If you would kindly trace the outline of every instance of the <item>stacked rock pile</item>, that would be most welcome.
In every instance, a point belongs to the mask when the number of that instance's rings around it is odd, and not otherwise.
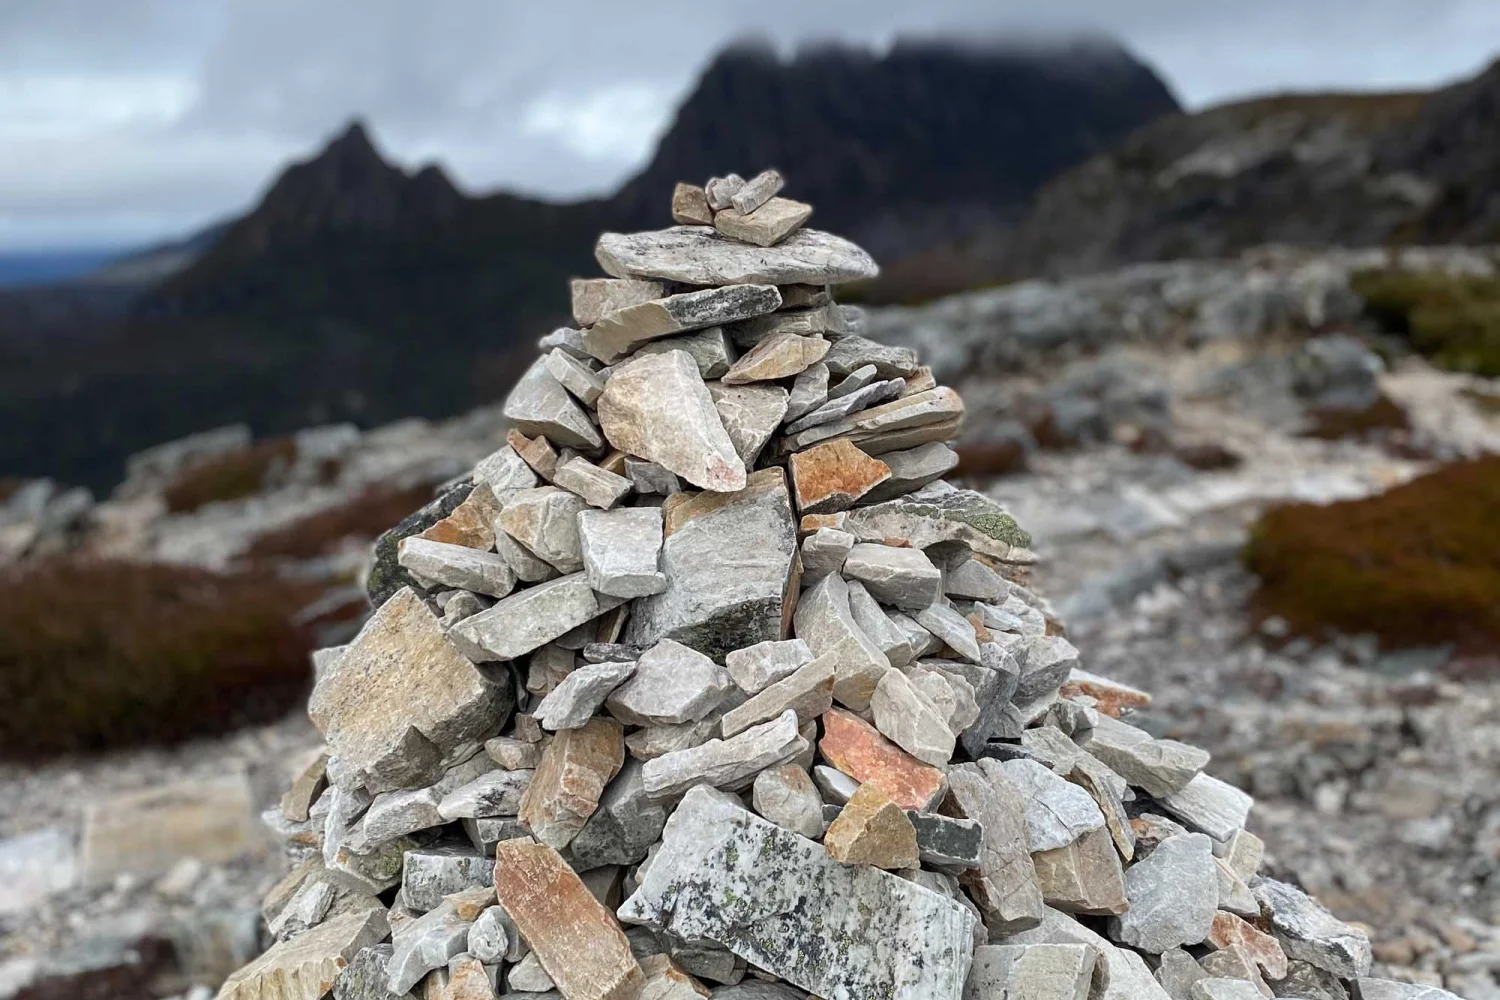
[[[834,303],[831,286],[876,273],[868,255],[839,237],[801,227],[811,209],[775,195],[780,177],[680,185],[672,202],[677,229],[600,238],[595,255],[610,277],[572,283],[576,328],[555,331],[505,404],[516,431],[464,481],[382,538],[369,584],[376,612],[350,645],[320,652],[310,710],[328,749],[266,816],[299,860],[263,904],[274,946],[224,984],[221,998],[490,1000],[501,993],[589,1000],[798,1000],[802,997],[958,1000],[1329,998],[1406,996],[1403,985],[1369,980],[1369,941],[1291,885],[1258,876],[1261,842],[1244,829],[1251,797],[1204,772],[1210,755],[1124,722],[1149,696],[1085,671],[1047,602],[1025,586],[1029,538],[996,502],[944,482],[963,405],[906,351],[862,338],[858,311]]]

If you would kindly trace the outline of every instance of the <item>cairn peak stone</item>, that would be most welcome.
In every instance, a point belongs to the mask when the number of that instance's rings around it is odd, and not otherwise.
[[[765,204],[785,186],[785,180],[778,170],[771,169],[763,171],[747,181],[730,198],[731,207],[736,211],[747,215],[756,211]]]
[[[663,354],[636,357],[613,370],[597,405],[605,437],[616,448],[658,464],[698,487],[719,492],[734,492],[746,488],[746,469],[725,429],[695,361],[686,352],[674,351]]]
[[[671,213],[673,221],[681,225],[712,225],[713,213],[704,188],[700,186],[684,183],[678,183],[673,190]]]
[[[550,441],[563,446],[589,450],[601,448],[604,443],[599,431],[577,401],[551,373],[545,357],[539,357],[522,376],[505,401],[502,412],[521,432],[529,436],[543,435]]]
[[[849,241],[818,230],[800,229],[774,247],[761,247],[728,238],[706,227],[678,227],[656,232],[630,234],[604,233],[598,240],[594,254],[605,272],[616,277],[653,278],[709,286],[750,283],[783,284],[834,284],[876,277],[880,270],[868,253]]]
[[[405,587],[379,608],[339,657],[320,675],[309,703],[309,715],[324,736],[345,780],[374,793],[428,784],[436,779],[446,756],[460,745],[490,736],[513,700],[509,684],[481,673],[442,630],[435,616],[412,590]]]
[[[743,212],[733,207],[716,212],[714,216],[714,227],[724,235],[763,247],[775,247],[800,228],[812,215],[812,206],[792,199],[773,197],[752,211]]]
[[[866,865],[844,865],[830,858],[822,846],[750,813],[738,801],[702,787],[690,790],[666,824],[661,851],[642,873],[639,888],[620,908],[621,919],[660,929],[686,940],[716,940],[750,963],[810,992],[825,997],[897,996],[923,1000],[960,1000],[969,966],[974,917],[959,903],[892,874]],[[829,940],[848,942],[846,947],[828,948]],[[778,862],[767,866],[760,859],[772,857]]]

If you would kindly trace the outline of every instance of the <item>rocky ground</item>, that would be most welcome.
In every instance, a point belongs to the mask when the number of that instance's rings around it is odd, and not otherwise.
[[[1254,583],[1235,558],[1249,522],[1270,502],[1362,496],[1412,477],[1435,459],[1500,450],[1500,422],[1472,404],[1473,392],[1500,392],[1483,381],[1444,375],[1411,360],[1376,378],[1369,355],[1332,340],[1309,349],[1306,335],[1356,322],[1345,283],[1354,255],[1313,258],[1262,254],[1223,264],[1155,265],[1059,285],[1030,284],[871,316],[872,336],[912,341],[970,403],[969,445],[1009,441],[1026,460],[1024,472],[972,480],[1011,508],[1037,538],[1036,584],[1054,599],[1088,668],[1155,693],[1141,726],[1211,750],[1211,771],[1257,795],[1250,828],[1266,840],[1270,872],[1297,880],[1345,918],[1370,924],[1379,959],[1390,977],[1439,984],[1471,1000],[1500,996],[1500,722],[1494,722],[1500,670],[1440,649],[1390,652],[1359,636],[1320,646],[1285,639],[1274,620],[1256,627],[1245,607]],[[252,823],[320,743],[306,719],[293,719],[170,749],[0,768],[0,998],[39,964],[54,972],[136,959],[145,979],[154,975],[151,939],[172,941],[183,971],[157,980],[158,996],[209,987],[258,951],[259,901],[285,865]],[[266,526],[336,501],[327,485],[289,485],[276,494],[169,518],[140,498],[118,500],[114,544],[159,557],[223,566]],[[150,844],[103,852],[88,815],[95,803],[179,783],[236,805],[240,819],[224,860],[166,865]],[[411,424],[362,436],[346,494],[385,477],[439,481],[463,470],[495,440],[499,424],[492,412],[438,427]],[[1407,410],[1409,427],[1371,441],[1304,436],[1321,408],[1351,395],[1364,402],[1381,395]],[[183,848],[197,832],[222,847],[226,835],[182,814]],[[1238,459],[1231,468],[1194,468],[1207,444]],[[1444,267],[1485,267],[1485,261],[1460,252],[1437,258]],[[168,796],[141,806],[159,817],[177,808]]]

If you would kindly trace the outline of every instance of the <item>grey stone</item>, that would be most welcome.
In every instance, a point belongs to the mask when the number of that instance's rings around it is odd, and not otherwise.
[[[1211,755],[1206,751],[1169,739],[1156,740],[1142,730],[1105,715],[1099,717],[1091,735],[1083,744],[1089,753],[1108,766],[1132,785],[1139,787],[1154,797],[1166,796],[1183,789],[1208,763]]]
[[[725,209],[714,214],[714,226],[720,232],[728,236],[764,247],[772,247],[781,242],[801,227],[812,214],[812,208],[809,204],[774,196],[753,212],[743,213],[733,208]]]
[[[580,326],[589,327],[598,322],[604,315],[664,296],[665,287],[661,282],[624,279],[587,279],[573,278],[570,283],[572,309],[575,320]],[[581,348],[581,331],[568,331],[579,334],[578,342]],[[542,347],[552,346],[543,342]]]
[[[913,548],[926,549],[940,542],[950,541],[962,543],[976,552],[1004,561],[1011,558],[1017,549],[1027,549],[1032,541],[1002,506],[982,494],[968,490],[938,490],[939,481],[914,494],[846,512],[838,526],[856,536],[859,541],[883,542],[889,539],[905,539]]]
[[[842,570],[844,576],[859,580],[877,601],[909,610],[923,610],[939,600],[942,590],[942,574],[922,550],[869,543],[859,543],[852,547]]]
[[[979,715],[979,709],[975,696],[975,689],[963,673],[936,665],[951,663],[959,667],[957,661],[934,660],[920,664],[903,671],[913,686],[923,693],[946,721],[947,727],[955,736],[976,721]]]
[[[613,716],[628,725],[672,725],[699,720],[721,704],[731,689],[732,683],[726,670],[701,653],[675,640],[663,639],[641,655],[633,676],[607,698],[606,707]]]
[[[667,815],[666,809],[657,801],[649,797],[645,791],[642,761],[628,758],[621,770],[600,799],[599,806],[569,846],[569,860],[572,867],[581,872],[608,865],[634,865],[646,857],[649,849],[659,838]]]
[[[437,906],[421,916],[400,922],[391,928],[393,953],[388,963],[387,989],[398,996],[408,993],[430,971],[445,967],[450,959],[462,953],[466,947],[470,922],[460,915],[458,905],[453,899],[445,899]]]
[[[388,943],[363,948],[350,958],[347,965],[340,971],[332,987],[332,1000],[415,1000],[410,993],[401,998],[391,994],[387,988],[389,962],[392,954],[392,948]]]
[[[942,812],[978,822],[983,832],[983,846],[979,867],[961,874],[961,880],[980,908],[985,925],[992,935],[1015,933],[1039,925],[1044,912],[1043,899],[1028,846],[1025,800],[1008,780],[998,761],[983,760],[953,767],[948,772],[948,794]]]
[[[813,721],[832,706],[835,672],[832,658],[825,656],[804,665],[788,676],[773,683],[738,706],[726,712],[721,721],[721,732],[727,739],[754,725],[779,717],[786,710],[794,710],[801,724]]]
[[[1462,1000],[1457,994],[1432,986],[1365,977],[1361,977],[1355,982],[1358,1000]]]
[[[519,581],[530,583],[542,582],[558,576],[558,570],[549,563],[537,556],[519,542],[501,530],[496,530],[496,552],[505,560]]]
[[[1191,955],[1180,948],[1171,948],[1161,954],[1155,977],[1165,991],[1171,996],[1172,1000],[1190,1000],[1192,984],[1207,978],[1208,975]]]
[[[825,802],[837,806],[845,805],[861,785],[859,781],[844,773],[826,765],[816,765],[812,770],[812,777]]]
[[[720,492],[734,492],[746,487],[746,471],[714,407],[713,401],[692,357],[685,352],[675,351],[664,354],[638,356],[615,368],[597,405],[603,432],[613,446],[628,453],[655,462],[697,486]]]
[[[915,373],[917,366],[917,355],[911,348],[885,345],[859,336],[849,336],[840,339],[826,359],[831,374],[842,377],[870,365],[875,366],[879,379],[905,378]]]
[[[789,396],[788,407],[783,419],[789,423],[821,406],[827,399],[829,388],[829,373],[826,364],[820,361],[810,366],[796,376]]]
[[[494,860],[465,846],[438,845],[405,851],[403,863],[401,897],[405,907],[424,914],[440,905],[444,896],[473,888],[493,885]]]
[[[705,193],[709,206],[716,211],[732,207],[732,197],[743,188],[746,180],[734,172],[722,177],[713,177],[705,184]]]
[[[733,284],[677,294],[630,306],[605,315],[584,334],[584,344],[587,350],[605,364],[612,364],[644,342],[678,333],[710,327],[772,312],[781,307],[780,290],[768,284]]]
[[[461,545],[444,543],[413,536],[405,539],[398,545],[398,561],[401,566],[420,577],[442,585],[496,597],[504,597],[515,588],[516,576],[506,561],[499,555]]]
[[[638,494],[665,495],[681,491],[681,484],[676,475],[657,464],[627,456],[625,460],[626,476],[631,480]]]
[[[1256,986],[1243,980],[1230,978],[1206,978],[1192,983],[1189,993],[1191,1000],[1259,1000],[1262,996]]]
[[[744,214],[753,213],[781,190],[785,183],[784,179],[778,171],[771,169],[763,171],[744,183],[730,198],[731,205],[738,212]]]
[[[748,468],[752,467],[764,447],[781,423],[786,409],[788,398],[788,390],[776,385],[730,385],[711,382],[708,387],[721,421],[737,452]]]
[[[1189,826],[1221,841],[1228,840],[1235,832],[1243,827],[1254,804],[1253,798],[1236,787],[1200,771],[1179,791],[1156,799],[1166,811]]]
[[[968,559],[949,569],[945,575],[943,590],[948,596],[988,602],[1003,603],[1009,595],[1009,584],[1000,574],[979,559]]]
[[[1268,916],[1272,932],[1282,946],[1288,958],[1303,961],[1335,974],[1343,979],[1354,979],[1369,974],[1372,958],[1370,942],[1363,931],[1336,918],[1318,902],[1293,886],[1270,879],[1260,878],[1251,885],[1264,914]]]
[[[646,646],[662,638],[672,638],[717,659],[732,650],[786,637],[784,621],[798,539],[783,469],[765,469],[751,475],[746,489],[730,497],[700,495],[673,508],[667,519],[671,527],[663,544],[660,567],[667,577],[667,590],[634,602],[626,633],[627,641]]]
[[[544,354],[560,348],[579,360],[592,360],[582,345],[582,330],[565,327],[561,327],[538,339],[537,346]],[[590,280],[608,283],[627,284],[623,282],[616,282],[612,279],[573,279],[575,283]]]
[[[1271,984],[1275,996],[1302,1000],[1349,1000],[1350,994],[1338,977],[1334,974],[1304,961],[1291,960],[1288,964],[1288,976]]]
[[[508,990],[532,994],[544,993],[553,989],[555,985],[542,966],[537,953],[533,951],[528,953],[520,962],[511,967],[507,973],[506,984]]]
[[[1068,782],[1038,762],[1029,760],[1009,760],[1000,765],[1012,785],[1024,797],[1029,848],[1033,853],[1065,847],[1086,833],[1104,827],[1104,818],[1096,803],[1083,789]]]
[[[578,455],[559,464],[553,479],[555,485],[579,495],[592,507],[605,510],[613,507],[634,489],[632,483],[626,478],[599,467]]]
[[[1218,882],[1218,904],[1220,909],[1244,917],[1250,918],[1259,917],[1260,907],[1247,883],[1222,860],[1215,857],[1216,870]]]
[[[726,329],[733,342],[742,348],[752,347],[769,338],[780,335],[794,335],[802,337],[821,337],[824,333],[836,337],[842,333],[842,316],[836,307],[825,306],[814,308],[787,308],[774,313],[731,324]]]
[[[1019,683],[1011,699],[1018,705],[1029,705],[1043,699],[1053,699],[1078,661],[1078,650],[1062,636],[1027,636],[1009,647],[1020,668]]]
[[[973,625],[955,610],[943,603],[935,603],[916,612],[914,616],[916,623],[939,639],[949,648],[962,657],[974,663],[982,663],[982,656]]]
[[[984,832],[978,820],[958,818],[907,810],[907,814],[915,829],[921,861],[925,864],[948,870],[972,869],[980,867],[984,856]]]
[[[1085,753],[1079,755],[1065,774],[1069,781],[1080,786],[1094,799],[1105,819],[1106,826],[1122,858],[1127,862],[1133,860],[1135,847],[1135,835],[1124,806],[1123,798],[1127,790],[1123,779],[1095,758]]]
[[[476,484],[483,483],[489,485],[495,497],[503,503],[511,490],[535,487],[539,482],[535,474],[510,445],[505,445],[476,464],[471,475]]]
[[[650,277],[708,286],[744,283],[796,284],[831,284],[874,277],[879,271],[872,257],[851,242],[817,230],[801,229],[773,248],[756,247],[721,235],[704,227],[678,227],[660,231],[627,235],[611,233],[601,234],[594,253],[605,272],[617,277]]]
[[[340,766],[336,774],[330,763],[330,780],[351,787],[359,784],[372,793],[428,784],[438,778],[449,753],[491,734],[514,701],[509,684],[481,673],[441,629],[437,619],[411,590],[405,587],[377,610],[337,660],[323,671],[309,700],[308,713],[323,735]],[[454,628],[467,627],[472,618]]]
[[[819,362],[829,349],[828,342],[820,336],[806,336],[789,332],[779,332],[760,340],[735,362],[721,379],[725,385],[734,385],[778,380],[798,375],[812,365]]]
[[[1108,832],[1101,828],[1086,832],[1062,848],[1034,852],[1033,858],[1044,899],[1051,905],[1071,913],[1102,915],[1118,915],[1128,909],[1121,861]]]
[[[900,670],[887,669],[873,693],[870,704],[876,728],[884,735],[919,760],[938,766],[947,765],[955,746],[955,736],[948,727],[944,716],[920,690]]]
[[[845,561],[855,542],[854,535],[826,526],[807,536],[802,543],[803,581],[810,585],[826,575],[840,573]]]
[[[477,662],[515,659],[548,643],[615,606],[620,599],[597,594],[589,587],[584,574],[579,572],[540,584],[507,597],[491,608],[456,624],[448,634],[470,658]]]
[[[549,485],[531,489],[517,490],[504,501],[497,525],[499,529],[522,544],[532,553],[565,574],[577,573],[583,567],[577,529],[577,514],[587,506],[584,499],[564,489]]]
[[[840,398],[865,387],[878,379],[876,367],[872,364],[858,369],[850,373],[835,385],[830,387],[827,399],[832,400]]]
[[[1126,893],[1130,906],[1128,911],[1112,919],[1110,933],[1116,940],[1146,952],[1158,954],[1174,947],[1199,944],[1208,936],[1218,904],[1218,888],[1210,838],[1202,834],[1191,833],[1167,838],[1148,856],[1131,865],[1125,872]]]
[[[508,816],[517,814],[522,796],[532,780],[534,770],[492,770],[448,793],[439,804],[438,813],[447,821],[465,818]]]
[[[940,478],[958,465],[958,454],[940,441],[932,441],[909,449],[884,452],[879,458],[890,468],[890,477],[869,491],[861,498],[860,503],[867,505],[883,502],[912,492]]]
[[[635,354],[660,354],[675,350],[685,351],[693,358],[703,379],[719,379],[738,358],[730,339],[723,327],[714,326],[693,333],[646,342],[636,348]]]
[[[800,639],[766,641],[728,653],[725,658],[726,670],[736,685],[747,695],[754,695],[813,661],[813,654],[805,642]]]
[[[576,401],[549,371],[544,357],[536,360],[512,389],[503,406],[504,415],[523,433],[529,436],[542,435],[555,444],[589,450],[600,448],[604,443],[599,431]]]
[[[385,792],[374,796],[359,822],[358,828],[345,841],[354,849],[363,852],[411,833],[444,824],[447,820],[442,817],[438,807],[444,797],[452,791],[495,769],[495,763],[481,752],[446,770],[438,781],[426,787]]]
[[[800,435],[805,431],[842,421],[884,402],[898,398],[904,386],[904,380],[895,379],[876,382],[839,398],[833,399],[788,425],[785,432],[791,435]]]
[[[696,721],[674,725],[640,727],[626,737],[626,744],[632,756],[643,761],[677,751],[700,746],[718,735],[720,712],[711,712],[702,719]]]
[[[856,624],[850,609],[847,586],[840,575],[829,574],[803,593],[794,613],[794,634],[805,641],[816,657],[832,656],[835,668],[834,699],[858,712],[867,708],[881,678],[890,667],[885,655]]]
[[[764,818],[789,831],[814,840],[820,839],[823,833],[822,800],[817,788],[806,771],[794,764],[789,763],[770,768],[760,773],[755,779],[752,792],[752,803],[756,812]]]
[[[862,583],[850,580],[847,584],[851,613],[856,624],[885,655],[889,665],[896,668],[905,667],[912,659],[911,643],[906,633],[889,618]]]
[[[603,704],[608,695],[632,676],[637,668],[634,662],[609,661],[580,667],[573,671],[544,698],[533,710],[533,714],[544,729],[553,730],[578,728],[585,724]]]
[[[760,771],[787,762],[807,748],[808,742],[800,736],[796,712],[789,710],[778,719],[751,728],[727,740],[713,739],[699,746],[663,755],[646,762],[643,770],[646,792],[656,798],[675,796],[701,783],[734,791],[748,786]]]
[[[582,361],[563,347],[555,347],[546,357],[546,369],[563,387],[587,406],[592,406],[603,391],[604,381]]]
[[[905,635],[911,648],[913,660],[937,653],[943,649],[943,642],[916,622],[909,616],[901,612],[887,611],[885,617]]]
[[[976,947],[965,991],[965,1000],[1003,1000],[1010,997],[1019,1000],[1087,1000],[1098,951],[1092,946],[1081,944],[996,944]]]
[[[620,598],[644,597],[665,591],[668,580],[658,567],[662,544],[663,525],[661,509],[656,507],[633,507],[610,511],[590,510],[580,511],[577,516],[577,527],[586,579],[596,592]]]
[[[885,995],[934,1000],[959,1000],[968,968],[973,916],[959,904],[889,873],[865,866],[844,866],[832,860],[819,845],[755,816],[722,795],[701,788],[690,791],[668,822],[661,850],[642,875],[640,886],[619,910],[622,920],[666,929],[681,938],[718,940],[751,963],[819,996],[842,997]],[[829,940],[848,941],[846,948],[824,947]],[[779,864],[768,868],[762,860],[775,856]]]
[[[496,845],[502,841],[528,835],[530,831],[518,817],[512,816],[465,818],[460,821],[461,826],[476,850],[488,856],[493,856]]]

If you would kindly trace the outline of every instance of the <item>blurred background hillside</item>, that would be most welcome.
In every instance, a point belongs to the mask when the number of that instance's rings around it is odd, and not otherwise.
[[[1063,5],[1045,15],[1006,3],[768,5],[722,17],[690,4],[477,4],[95,3],[59,0],[0,9],[0,829],[0,998],[199,996],[258,949],[259,902],[281,865],[255,818],[319,745],[303,715],[313,649],[345,642],[364,618],[371,542],[506,440],[500,403],[546,333],[570,322],[567,278],[593,274],[597,233],[666,227],[673,183],[777,166],[818,226],[863,244],[883,273],[841,296],[864,307],[868,336],[913,347],[968,404],[957,475],[1008,504],[1038,541],[1037,581],[1063,613],[1089,668],[1157,692],[1140,725],[1212,749],[1216,772],[1257,795],[1256,827],[1279,867],[1348,919],[1371,922],[1385,973],[1484,1000],[1500,990],[1500,180],[1500,10],[1485,2],[1266,4],[1226,11],[1171,0]],[[100,845],[122,815],[145,831],[140,845]]]

